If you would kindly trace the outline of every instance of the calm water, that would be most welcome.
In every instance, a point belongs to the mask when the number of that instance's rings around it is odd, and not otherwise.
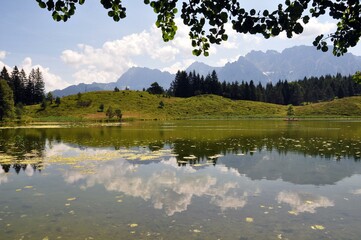
[[[105,127],[18,129],[0,129],[0,239],[254,239],[361,239],[361,122],[331,121],[243,121],[140,122],[121,126]]]

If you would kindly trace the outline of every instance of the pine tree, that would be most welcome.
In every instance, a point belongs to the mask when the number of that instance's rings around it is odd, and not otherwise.
[[[11,88],[9,87],[8,83],[4,80],[0,79],[0,121],[1,121],[5,118],[13,118],[14,116],[14,103],[13,92]]]
[[[9,85],[10,79],[11,79],[9,74],[5,66],[4,66],[1,72],[0,73],[0,79],[1,79],[5,80]]]
[[[15,104],[19,102],[20,100],[21,95],[19,91],[21,87],[20,71],[18,70],[17,66],[15,66],[11,74],[11,78],[9,86],[12,90],[14,95],[14,100]]]
[[[42,102],[42,101],[45,96],[45,86],[42,73],[41,72],[39,68],[38,67],[35,71],[35,75],[34,90],[34,99],[35,103],[39,103]]]
[[[36,70],[32,69],[28,77],[27,82],[25,88],[25,93],[27,101],[27,104],[32,104],[36,103],[35,100],[35,82],[36,76],[35,71]]]

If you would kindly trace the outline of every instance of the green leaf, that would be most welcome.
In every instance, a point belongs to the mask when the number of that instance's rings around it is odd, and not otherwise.
[[[228,20],[228,14],[225,12],[221,12],[220,15],[220,17],[223,23],[226,23]]]
[[[84,4],[85,0],[79,0],[79,4],[81,5]]]
[[[46,6],[45,2],[39,1],[39,4],[40,8],[46,8]]]

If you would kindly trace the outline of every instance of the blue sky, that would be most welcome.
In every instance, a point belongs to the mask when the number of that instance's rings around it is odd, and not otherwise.
[[[195,61],[201,61],[213,66],[220,66],[233,61],[253,50],[274,50],[281,51],[285,48],[297,45],[311,45],[314,37],[320,33],[328,33],[335,29],[335,25],[330,18],[314,19],[307,25],[303,34],[289,40],[283,35],[266,41],[260,36],[238,34],[229,30],[229,39],[224,45],[211,47],[210,57],[194,57],[191,52],[192,48],[189,41],[187,28],[182,25],[178,18],[179,30],[174,41],[167,43],[162,42],[160,31],[154,25],[156,17],[151,8],[143,3],[143,0],[122,0],[127,9],[127,18],[117,23],[107,16],[107,11],[101,7],[100,0],[86,0],[83,6],[78,7],[76,14],[66,23],[53,21],[50,12],[39,8],[35,0],[2,0],[0,12],[0,28],[2,32],[0,36],[0,67],[7,66],[10,70],[16,65],[29,73],[31,68],[39,67],[44,74],[47,91],[56,89],[83,82],[88,83],[95,82],[110,82],[115,81],[132,66],[155,68],[172,72],[184,69]],[[273,8],[281,1],[271,0],[248,1],[244,0],[240,3],[247,9],[252,8],[258,9]],[[361,44],[349,51],[357,55],[361,55]]]

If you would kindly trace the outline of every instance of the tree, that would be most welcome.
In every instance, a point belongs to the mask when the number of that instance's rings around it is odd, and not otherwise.
[[[114,90],[114,92],[119,92],[120,91],[118,87],[115,87]]]
[[[41,109],[44,110],[47,108],[48,104],[45,98],[44,97],[40,105]]]
[[[104,105],[102,102],[99,107],[98,113],[99,112],[104,112]]]
[[[54,104],[53,103],[54,98],[51,92],[49,92],[46,97],[46,100],[50,102],[50,104]]]
[[[160,101],[158,107],[158,108],[163,109],[164,105],[164,102],[162,101]]]
[[[13,92],[11,88],[9,87],[8,83],[4,80],[0,79],[0,121],[1,121],[6,118],[13,118],[14,116],[14,103]]]
[[[42,73],[38,67],[35,71],[35,75],[34,90],[34,99],[35,103],[37,103],[42,102],[45,96],[45,85]]]
[[[115,114],[111,106],[107,109],[106,114],[106,115],[108,118],[109,119],[113,118]]]
[[[0,73],[0,79],[2,79],[6,81],[8,84],[10,80],[10,76],[6,68],[5,69],[5,65]]]
[[[115,116],[120,120],[121,120],[123,115],[120,109],[116,109],[114,112]]]
[[[287,37],[291,38],[296,34],[301,34],[303,31],[303,25],[309,23],[311,17],[316,18],[327,14],[337,22],[335,32],[318,35],[313,43],[319,50],[328,51],[326,40],[330,40],[333,44],[333,52],[337,57],[347,52],[347,49],[356,45],[360,39],[361,35],[361,16],[359,13],[361,9],[361,3],[357,0],[339,0],[335,1],[331,0],[286,0],[278,5],[277,9],[267,9],[263,10],[249,9],[244,9],[238,0],[224,0],[220,1],[206,0],[191,0],[187,1],[171,0],[144,0],[144,3],[150,6],[157,15],[156,26],[161,29],[163,40],[166,42],[173,39],[176,33],[177,29],[175,22],[175,18],[178,11],[177,6],[177,2],[182,4],[180,17],[182,18],[184,24],[190,28],[189,36],[192,40],[193,52],[197,56],[203,53],[207,57],[209,54],[210,44],[221,44],[222,41],[227,41],[228,37],[227,33],[225,29],[225,25],[230,22],[234,30],[239,33],[250,34],[260,34],[267,39],[271,37],[278,36],[281,32],[285,32]],[[75,12],[78,6],[84,4],[85,0],[57,0],[55,4],[53,0],[36,0],[41,8],[45,8],[52,13],[52,16],[55,21],[62,21],[66,22]],[[108,10],[108,16],[112,17],[115,22],[126,17],[126,10],[121,0],[99,0],[104,8]]]
[[[293,120],[295,114],[293,106],[291,105],[292,104],[288,105],[287,112],[287,116],[289,121],[292,117]]]
[[[55,103],[58,107],[61,103],[61,101],[60,97],[56,97],[55,102]]]
[[[151,86],[147,89],[147,93],[148,92],[151,94],[163,94],[164,92],[163,86],[162,88],[157,82],[155,82],[151,84]]]

